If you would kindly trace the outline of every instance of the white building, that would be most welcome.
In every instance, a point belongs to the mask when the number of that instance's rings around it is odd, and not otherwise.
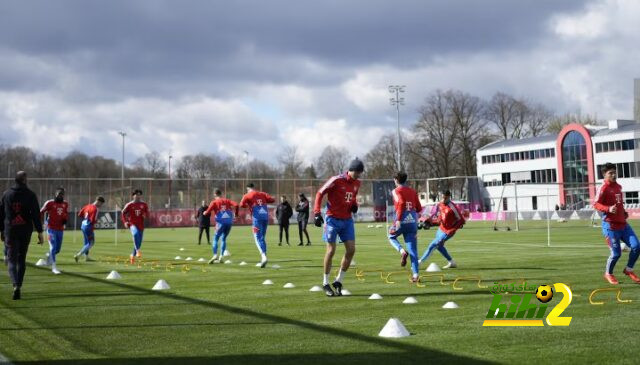
[[[610,162],[617,165],[618,180],[625,193],[625,202],[628,208],[639,208],[640,174],[640,123],[626,120],[612,120],[605,126],[584,126],[577,124],[566,125],[560,133],[530,138],[498,141],[480,148],[477,153],[477,174],[484,187],[483,193],[485,210],[525,211],[555,209],[556,205],[572,210],[589,209],[595,198],[597,189],[602,183],[601,165]]]

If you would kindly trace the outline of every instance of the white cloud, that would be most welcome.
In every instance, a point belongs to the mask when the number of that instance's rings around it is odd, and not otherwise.
[[[344,119],[332,120],[324,119],[320,119],[308,126],[300,127],[291,125],[283,130],[283,139],[286,138],[291,146],[295,146],[306,163],[312,163],[320,154],[324,148],[330,145],[341,148],[345,148],[351,153],[353,157],[357,156],[361,158],[377,143],[381,136],[388,132],[379,127],[361,127],[357,125],[351,125]]]

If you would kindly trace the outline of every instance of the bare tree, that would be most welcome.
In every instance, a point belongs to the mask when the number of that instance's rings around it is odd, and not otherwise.
[[[166,169],[167,165],[162,156],[158,152],[154,151],[146,154],[143,157],[139,158],[134,162],[134,166],[142,170],[147,172],[151,177],[158,178],[166,176]]]
[[[518,117],[522,112],[522,106],[520,102],[511,96],[501,92],[497,92],[490,100],[486,108],[485,118],[495,126],[503,139],[519,138],[523,121],[518,121]]]
[[[554,117],[554,113],[542,104],[539,103],[535,104],[529,104],[529,113],[527,121],[528,134],[533,137],[539,136],[547,132],[549,126]]]
[[[286,147],[282,153],[278,157],[278,161],[281,165],[284,178],[298,178],[302,171],[302,166],[303,162],[295,146]]]
[[[316,165],[319,177],[326,178],[343,172],[346,168],[349,161],[349,152],[344,148],[339,148],[332,146],[326,146],[316,161]]]
[[[484,105],[480,98],[471,95],[460,91],[449,91],[444,94],[451,108],[451,116],[458,130],[457,137],[459,144],[461,161],[461,174],[465,176],[471,176],[476,174],[476,150],[482,146],[478,144],[480,137],[486,134],[486,121],[483,119]]]
[[[391,133],[381,137],[378,143],[364,156],[365,169],[368,178],[377,179],[389,179],[394,175],[397,169],[397,144],[395,134]]]
[[[422,160],[426,164],[436,177],[450,176],[454,174],[461,151],[459,147],[456,143],[460,126],[452,120],[452,111],[451,98],[447,97],[447,93],[439,90],[426,98],[424,105],[419,108],[420,119],[414,126],[414,136],[411,153]]]
[[[569,113],[565,113],[565,114],[558,116],[553,117],[547,127],[547,132],[552,133],[558,133],[567,125],[573,123],[577,123],[583,125],[603,125],[604,121],[597,118],[597,116],[589,114],[585,115]]]

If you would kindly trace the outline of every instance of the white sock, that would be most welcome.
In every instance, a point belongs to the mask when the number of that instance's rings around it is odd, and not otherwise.
[[[266,254],[263,253],[262,255],[262,259],[263,263],[265,261],[267,261],[267,257]]]
[[[339,272],[338,276],[337,276],[335,281],[340,282],[341,284],[342,280],[343,282],[344,276],[346,272],[341,270]]]
[[[633,272],[633,268],[629,268],[627,265],[626,268],[625,268],[627,272]]]
[[[330,274],[323,274],[323,285],[328,285],[329,283],[329,278]]]
[[[404,255],[406,252],[404,248],[401,248],[400,253],[402,255]]]
[[[413,274],[413,278],[418,278],[419,274]]]

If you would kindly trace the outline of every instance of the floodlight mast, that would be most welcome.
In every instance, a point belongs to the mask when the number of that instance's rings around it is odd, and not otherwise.
[[[395,97],[390,98],[391,105],[396,107],[397,113],[397,167],[398,171],[402,171],[401,156],[401,145],[400,122],[400,105],[404,105],[404,98],[400,97],[400,93],[405,93],[405,85],[389,85],[389,91],[391,94],[395,94]]]

